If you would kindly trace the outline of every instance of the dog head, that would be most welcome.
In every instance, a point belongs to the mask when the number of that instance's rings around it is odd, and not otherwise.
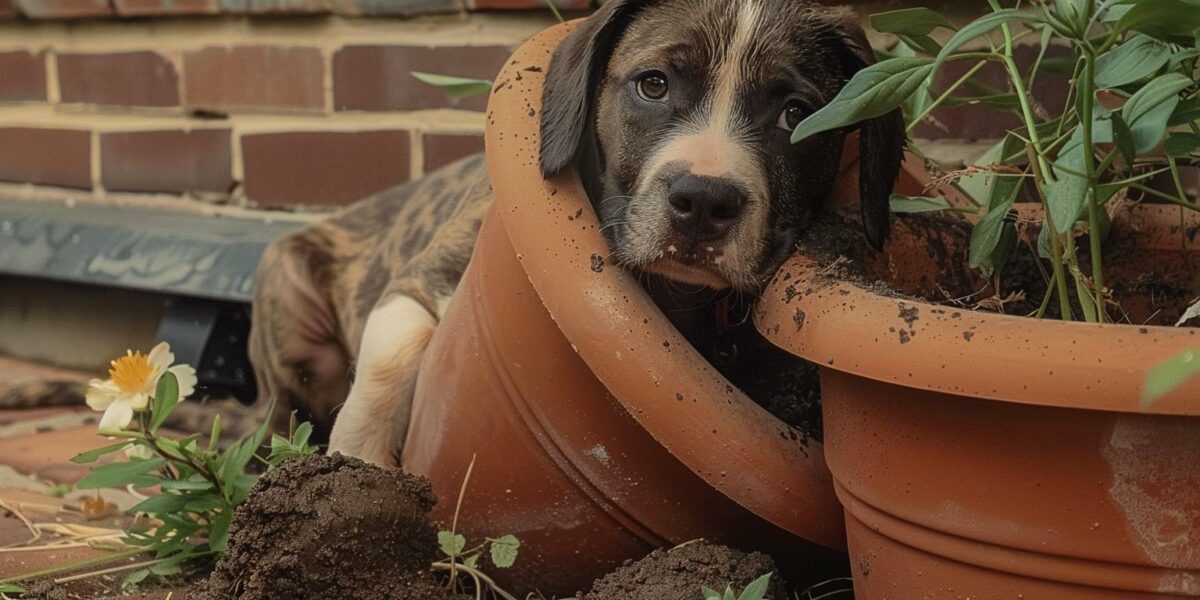
[[[541,168],[546,177],[577,165],[615,256],[626,267],[720,290],[757,291],[789,256],[802,230],[828,199],[838,171],[846,130],[828,132],[792,145],[789,138],[800,121],[831,100],[856,72],[874,62],[873,52],[851,13],[795,0],[611,0],[561,44],[552,61],[543,98]],[[904,138],[903,120],[898,112],[861,124],[861,200],[863,221],[871,244],[881,248],[889,229],[889,197],[900,168]]]

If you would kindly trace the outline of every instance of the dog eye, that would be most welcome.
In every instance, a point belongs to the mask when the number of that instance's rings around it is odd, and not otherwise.
[[[637,90],[638,94],[642,99],[650,101],[662,101],[668,95],[669,87],[666,75],[659,71],[650,71],[641,75],[637,81]]]
[[[788,104],[780,115],[777,125],[778,127],[787,131],[794,131],[803,120],[805,116],[805,109],[800,103],[792,101]]]

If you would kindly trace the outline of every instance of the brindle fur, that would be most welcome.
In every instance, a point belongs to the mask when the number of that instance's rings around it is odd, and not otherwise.
[[[257,404],[264,408],[275,399],[275,429],[283,429],[292,410],[315,423],[326,438],[338,408],[347,399],[366,319],[377,303],[399,294],[411,296],[436,315],[438,299],[451,296],[468,263],[482,217],[493,198],[481,155],[459,161],[419,180],[370,197],[331,218],[279,240],[268,249],[260,267],[255,296],[249,354],[256,371],[260,400]]]

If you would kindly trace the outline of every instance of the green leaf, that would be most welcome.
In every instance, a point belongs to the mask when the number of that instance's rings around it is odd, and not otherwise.
[[[310,439],[313,429],[311,422],[304,422],[297,427],[292,437],[291,442],[293,446],[300,447],[306,446],[309,439]]]
[[[226,482],[232,482],[240,475],[244,474],[245,468],[262,445],[271,423],[270,416],[274,409],[273,401],[266,417],[260,425],[250,437],[228,448],[222,457],[222,465],[219,471],[220,480]]]
[[[936,212],[950,209],[950,206],[944,198],[924,197],[913,197],[896,194],[891,197],[890,203],[892,212],[900,214],[914,214]]]
[[[918,7],[886,12],[872,15],[869,20],[871,27],[882,33],[887,33],[917,36],[924,36],[939,28],[956,29],[952,23],[938,12],[924,7]]]
[[[71,462],[78,464],[92,463],[104,456],[121,450],[133,442],[131,441],[125,441],[81,453],[71,458]]]
[[[923,58],[892,58],[880,62],[859,71],[830,103],[805,119],[794,131],[791,140],[795,143],[814,135],[884,115],[896,109],[928,79],[932,72],[931,60]]]
[[[957,32],[945,45],[937,57],[932,72],[937,72],[947,59],[966,43],[989,33],[1007,23],[1014,21],[1029,23],[1045,23],[1044,19],[1036,13],[1011,9],[1003,9],[980,17]]]
[[[94,489],[110,487],[120,487],[136,482],[144,475],[165,465],[166,461],[162,458],[153,458],[148,460],[137,460],[108,464],[93,468],[91,472],[76,484],[77,489]]]
[[[1178,106],[1180,99],[1178,93],[1193,84],[1190,79],[1178,73],[1168,73],[1153,80],[1133,95],[1126,103],[1121,112],[1133,135],[1136,151],[1140,154],[1150,152],[1162,141],[1167,132],[1168,122]]]
[[[1200,27],[1200,5],[1194,0],[1125,0],[1124,4],[1133,4],[1115,26],[1114,31],[1118,33],[1135,30],[1166,40],[1194,40],[1194,31]]]
[[[1097,87],[1103,89],[1116,88],[1142,80],[1154,74],[1167,64],[1172,55],[1171,50],[1167,45],[1146,35],[1137,35],[1097,59],[1095,82]]]
[[[62,498],[72,491],[72,486],[64,483],[58,483],[48,487],[50,488],[46,492],[50,497]]]
[[[1086,283],[1078,273],[1073,273],[1076,287],[1076,294],[1080,304],[1086,321],[1090,323],[1094,323],[1099,322],[1096,304],[1092,295],[1094,292],[1091,291]]]
[[[1166,153],[1170,156],[1175,158],[1186,157],[1200,149],[1200,134],[1185,132],[1173,133],[1167,138],[1165,145]]]
[[[229,529],[234,513],[230,507],[218,513],[210,525],[208,545],[210,549],[216,552],[223,552],[226,548],[228,544],[229,534]]]
[[[212,489],[212,483],[200,476],[194,476],[184,480],[168,480],[162,482],[161,487],[165,490],[188,491],[207,491]]]
[[[769,573],[757,579],[747,586],[742,592],[737,600],[764,600],[769,586],[772,574]]]
[[[935,56],[941,52],[942,46],[935,40],[931,37],[926,35],[899,35],[901,41],[912,48],[917,49],[931,56]]]
[[[131,590],[147,578],[150,574],[150,570],[145,568],[133,571],[125,577],[121,584],[121,589],[126,592]]]
[[[1055,0],[1054,5],[1055,13],[1064,23],[1069,24],[1074,31],[1082,31],[1090,19],[1090,15],[1087,12],[1087,0]]]
[[[1200,350],[1190,350],[1173,357],[1148,373],[1142,393],[1142,409],[1147,409],[1180,386],[1195,375],[1200,374]]]
[[[134,512],[142,512],[150,514],[173,513],[179,512],[184,509],[191,499],[190,497],[178,494],[168,494],[164,493],[150,497],[130,509]]]
[[[175,375],[168,371],[161,376],[157,384],[152,404],[151,420],[149,426],[149,432],[154,433],[170,415],[180,400],[178,381]]]
[[[1014,135],[1010,133],[999,142],[992,146],[980,159],[975,162],[974,166],[985,168],[997,164],[1011,164],[1024,162],[1014,158],[1024,156],[1024,142]],[[983,173],[965,176],[960,181],[960,187],[973,198],[982,203],[989,204],[993,194],[993,189],[1000,176],[991,170]]]
[[[497,568],[509,568],[515,563],[520,545],[520,541],[515,536],[510,534],[495,540],[491,540],[490,551],[492,562]]]
[[[464,565],[471,568],[477,568],[479,560],[481,556],[478,552],[466,558],[463,562]]]
[[[197,497],[193,496],[191,498],[184,507],[184,510],[191,512],[204,513],[217,510],[219,508],[226,506],[225,500],[215,495]]]
[[[969,262],[971,267],[980,269],[989,275],[999,269],[1010,253],[1016,240],[1015,226],[1008,220],[1008,215],[1020,188],[1021,179],[1016,177],[1002,177],[993,191],[993,197],[987,213],[976,225],[973,231],[970,247]]]
[[[705,586],[702,586],[701,590],[704,595],[704,600],[723,600],[721,593],[720,593]]]
[[[466,78],[412,71],[411,75],[422,82],[443,89],[451,98],[463,98],[490,93],[493,83],[489,80]]]
[[[23,588],[14,584],[0,584],[0,593],[23,594],[27,591]]]
[[[1137,157],[1136,147],[1132,132],[1120,113],[1113,113],[1111,123],[1112,121],[1113,138],[1118,150],[1125,159],[1127,164],[1132,166],[1135,162]]]
[[[1169,122],[1169,126],[1177,126],[1190,124],[1200,122],[1200,95],[1180,102]]]
[[[447,556],[458,556],[466,546],[466,540],[464,536],[447,531],[439,531],[437,536],[440,549]]]
[[[162,562],[154,565],[150,567],[150,572],[161,577],[165,577],[178,574],[182,571],[181,567],[176,563],[174,564],[170,562]]]
[[[1055,180],[1046,184],[1044,191],[1048,207],[1056,229],[1060,235],[1070,230],[1079,218],[1086,204],[1089,183],[1086,177],[1077,174],[1086,171],[1085,152],[1092,149],[1085,149],[1082,141],[1083,131],[1079,127],[1065,145],[1053,167]]]

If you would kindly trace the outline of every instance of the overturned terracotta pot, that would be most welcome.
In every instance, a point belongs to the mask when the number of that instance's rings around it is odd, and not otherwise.
[[[756,325],[776,344],[821,366],[826,453],[844,509],[857,599],[1132,599],[1200,596],[1200,381],[1193,381],[1146,410],[1140,405],[1141,388],[1147,372],[1171,356],[1200,346],[1197,330],[1045,321],[963,310],[881,294],[829,276],[829,263],[801,254],[786,264],[760,304]],[[1115,225],[1133,248],[1125,261],[1111,260],[1113,285],[1132,285],[1150,270],[1193,284],[1200,261],[1195,242],[1180,229],[1200,226],[1200,219],[1169,206],[1140,206]],[[946,277],[950,261],[933,249],[947,240],[901,218],[886,252],[866,258],[869,281],[881,280],[910,295]],[[910,162],[907,193],[919,192],[920,169]]]
[[[440,499],[434,518],[450,523],[460,486],[473,455],[477,460],[457,525],[470,541],[513,533],[523,541],[515,568],[488,571],[514,592],[574,593],[627,559],[639,558],[656,548],[701,538],[735,547],[773,552],[796,582],[822,576],[844,564],[844,526],[820,443],[804,440],[719,376],[670,324],[629,273],[607,264],[608,250],[591,207],[575,174],[543,182],[538,167],[541,86],[554,48],[574,25],[566,24],[543,33],[519,49],[497,80],[487,115],[487,158],[497,201],[482,230],[470,267],[423,361],[403,462],[407,471],[429,477]]]

